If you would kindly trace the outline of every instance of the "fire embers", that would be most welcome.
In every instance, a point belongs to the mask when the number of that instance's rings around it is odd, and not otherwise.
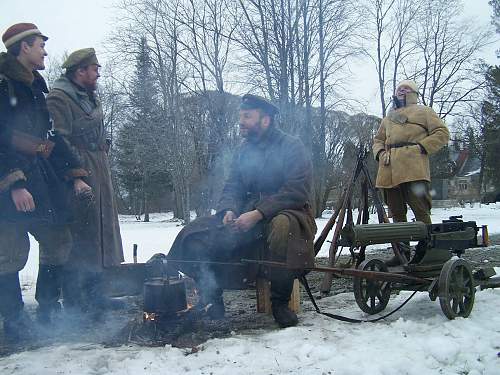
[[[146,322],[156,322],[157,316],[157,315],[158,314],[154,313],[143,312],[143,321]]]

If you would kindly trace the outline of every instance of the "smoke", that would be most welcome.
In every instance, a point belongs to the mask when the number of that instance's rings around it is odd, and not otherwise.
[[[411,189],[414,195],[418,197],[423,197],[427,194],[427,190],[426,186],[424,182],[415,182],[411,184]]]
[[[209,304],[212,299],[220,294],[221,290],[215,274],[211,267],[206,264],[204,264],[199,267],[199,272],[195,279],[200,295],[200,303],[203,305]]]

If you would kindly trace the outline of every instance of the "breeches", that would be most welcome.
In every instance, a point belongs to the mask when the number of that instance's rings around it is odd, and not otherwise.
[[[413,181],[411,182],[403,183],[393,188],[388,189],[384,189],[386,202],[393,216],[393,222],[407,222],[407,204],[411,208],[417,221],[421,221],[427,224],[431,224],[430,211],[431,211],[432,201],[430,193],[430,184],[426,181]]]
[[[285,262],[287,257],[288,244],[292,234],[290,230],[290,220],[294,220],[283,214],[279,214],[272,219],[270,223],[266,227],[266,235],[267,247],[269,250],[269,258],[275,261]],[[299,237],[300,233],[293,234]]]
[[[39,244],[39,263],[43,265],[62,265],[66,263],[71,249],[72,241],[71,235],[68,227],[64,225],[55,225],[41,224],[27,225],[2,223],[0,226],[0,274],[13,273],[22,270],[26,264],[28,257],[30,246],[28,233],[32,234]]]

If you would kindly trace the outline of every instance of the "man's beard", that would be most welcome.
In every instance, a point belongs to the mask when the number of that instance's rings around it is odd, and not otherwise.
[[[90,83],[85,85],[85,89],[90,92],[93,92],[97,90],[97,82],[93,83]]]
[[[262,132],[261,133],[260,123],[259,121],[259,127],[245,128],[246,132],[242,133],[240,128],[240,133],[241,137],[249,141],[250,142],[255,142],[259,140]]]

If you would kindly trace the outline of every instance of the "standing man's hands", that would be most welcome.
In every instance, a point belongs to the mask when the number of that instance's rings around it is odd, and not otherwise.
[[[263,219],[263,216],[261,212],[257,210],[252,210],[241,215],[235,220],[233,225],[237,230],[245,232],[249,230],[255,226],[259,221]]]
[[[23,188],[19,188],[11,190],[11,197],[16,207],[17,211],[26,212],[30,212],[35,210],[35,205],[33,197],[27,189]]]
[[[74,189],[75,195],[79,196],[79,195],[84,193],[88,193],[92,191],[92,188],[81,179],[79,178],[78,178],[74,180]]]
[[[222,221],[224,225],[232,224],[234,221],[236,217],[235,213],[232,211],[227,211],[224,216],[223,221]]]

